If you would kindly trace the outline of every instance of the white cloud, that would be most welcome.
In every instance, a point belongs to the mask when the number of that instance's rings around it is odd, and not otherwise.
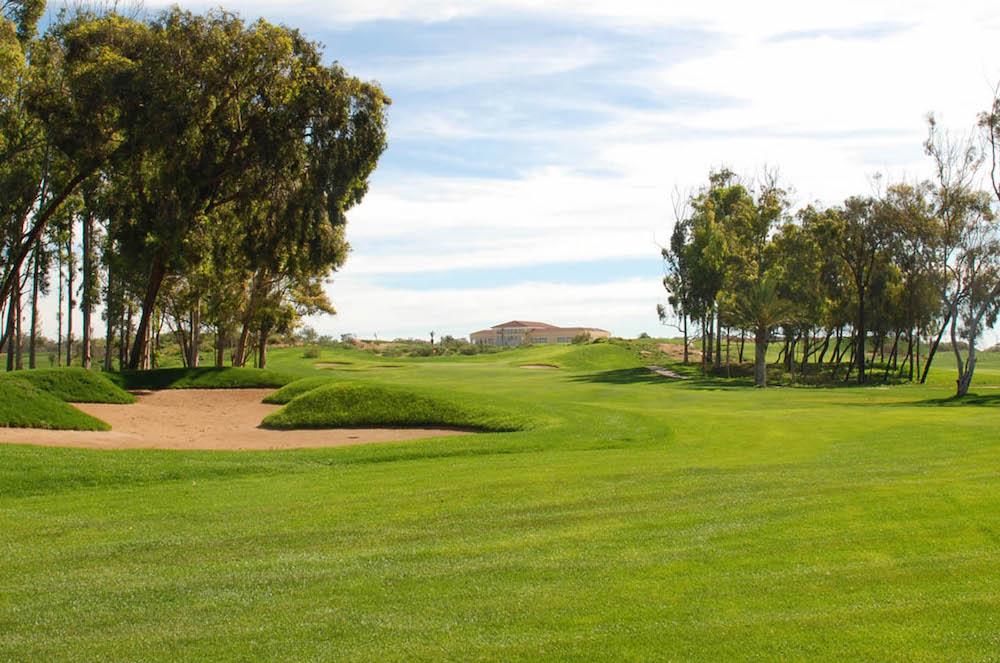
[[[322,316],[307,322],[322,334],[338,335],[351,332],[368,339],[377,334],[380,339],[411,336],[426,337],[432,329],[438,336],[447,334],[464,338],[472,332],[515,318],[544,321],[559,325],[580,325],[604,328],[617,335],[635,336],[644,330],[655,335],[659,326],[655,306],[663,292],[660,280],[634,278],[589,285],[561,282],[530,282],[484,288],[406,289],[380,286],[362,278],[343,277],[338,279],[328,291],[339,313],[336,317]]]

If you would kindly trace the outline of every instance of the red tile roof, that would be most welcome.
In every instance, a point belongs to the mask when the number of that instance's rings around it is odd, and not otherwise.
[[[547,323],[515,320],[508,322],[493,326],[492,329],[515,327],[525,327],[549,329],[558,328],[553,325]]]

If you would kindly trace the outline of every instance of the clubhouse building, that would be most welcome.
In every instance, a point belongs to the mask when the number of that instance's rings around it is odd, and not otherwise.
[[[591,338],[610,338],[611,333],[602,329],[590,327],[557,327],[546,323],[515,320],[470,334],[470,342],[480,344],[498,346],[516,346],[528,344],[570,343],[575,336],[588,333]]]

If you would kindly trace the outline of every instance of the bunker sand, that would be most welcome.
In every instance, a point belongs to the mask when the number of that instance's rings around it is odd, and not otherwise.
[[[259,428],[262,419],[282,406],[260,403],[273,389],[223,389],[201,390],[188,389],[162,391],[140,394],[138,402],[130,405],[96,404],[76,404],[79,409],[110,424],[113,431],[103,432],[0,428],[0,443],[14,443],[101,449],[246,450],[273,450],[312,447],[330,447],[379,442],[399,441],[430,437],[471,434],[464,430],[428,428],[354,428],[282,431]]]

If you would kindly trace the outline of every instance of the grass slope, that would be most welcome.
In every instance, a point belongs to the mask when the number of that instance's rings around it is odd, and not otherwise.
[[[359,372],[348,383],[438,394],[442,386],[546,424],[523,432],[271,453],[139,451],[122,453],[0,445],[0,531],[4,532],[3,569],[12,580],[0,594],[0,660],[91,661],[103,660],[548,661],[629,660],[714,661],[990,661],[1000,647],[1000,566],[995,563],[1000,524],[1000,409],[979,405],[935,405],[952,394],[954,371],[935,370],[927,387],[753,390],[726,380],[666,380],[638,367],[636,359],[563,346],[521,349],[489,357],[404,360],[408,370]],[[270,354],[275,368],[302,376],[318,374],[294,347]],[[980,401],[996,393],[1000,374],[976,371]],[[560,371],[524,371],[514,363],[561,363]]]
[[[520,430],[530,427],[530,423],[525,417],[486,406],[473,398],[435,390],[431,392],[376,384],[334,383],[312,389],[294,398],[283,408],[265,418],[262,425],[277,428],[322,428],[434,426],[456,427],[496,432]]]
[[[301,378],[287,384],[263,399],[263,402],[273,404],[286,404],[296,397],[314,389],[342,380],[343,378],[334,374]]]
[[[136,402],[136,398],[99,373],[77,367],[66,368],[38,369],[19,372],[15,376],[31,383],[39,389],[67,402],[128,404]]]
[[[133,390],[151,390],[174,389],[252,388],[281,387],[296,379],[295,376],[277,371],[238,367],[202,367],[198,368],[173,368],[142,371],[126,371],[104,374],[124,389]]]
[[[0,427],[35,428],[66,430],[110,430],[109,425],[74,408],[60,398],[37,387],[28,380],[4,374],[0,379]]]

